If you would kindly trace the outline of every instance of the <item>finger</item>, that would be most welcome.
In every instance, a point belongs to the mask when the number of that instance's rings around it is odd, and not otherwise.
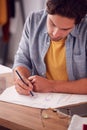
[[[31,81],[32,80],[36,77],[34,76],[30,76],[28,79]]]
[[[31,83],[28,79],[24,77],[23,79],[25,84],[30,87],[32,88],[33,87]]]
[[[37,80],[33,79],[29,81],[32,83],[33,85],[36,81]]]
[[[17,79],[17,84],[22,88],[27,90],[28,88],[26,84],[24,83],[19,79]]]
[[[16,84],[15,88],[18,93],[22,95],[30,95],[30,91],[28,90],[26,90],[21,87],[17,85]]]
[[[39,88],[37,83],[33,83],[33,91],[35,92],[39,92]]]
[[[27,90],[23,85],[21,87],[21,84],[17,84],[20,82],[17,83],[16,81],[15,87],[16,86],[18,87],[16,88],[18,93],[21,94],[27,95],[28,93],[30,96],[30,91],[34,90],[32,89],[34,88],[28,87],[27,86]],[[21,88],[22,88],[22,89],[21,90]]]
[[[33,88],[33,85],[32,84],[28,79],[27,83],[28,81],[28,86],[31,88]]]
[[[27,81],[27,84],[26,84],[19,79],[17,79],[16,83],[21,87],[26,90],[27,90],[31,89],[31,91],[33,87],[31,83],[29,82],[31,81]]]
[[[22,82],[27,86],[33,88],[32,84],[31,83],[27,78],[23,77],[22,76],[23,81]]]
[[[37,75],[33,75],[35,76],[31,76],[28,78],[31,82],[34,78],[35,80],[39,77]]]

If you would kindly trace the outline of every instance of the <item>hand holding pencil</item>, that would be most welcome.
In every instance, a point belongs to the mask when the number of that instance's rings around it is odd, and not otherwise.
[[[30,81],[21,76],[19,72],[17,70],[15,71],[17,75],[17,76],[20,78],[16,80],[16,85],[15,86],[17,87],[15,87],[18,93],[25,95],[27,95],[32,94],[30,95],[34,96],[33,91],[32,93],[33,86]]]

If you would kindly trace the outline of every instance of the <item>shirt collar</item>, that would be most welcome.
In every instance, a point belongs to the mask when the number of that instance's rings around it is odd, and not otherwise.
[[[73,37],[77,37],[79,33],[78,30],[78,25],[76,25],[72,30],[70,33]]]

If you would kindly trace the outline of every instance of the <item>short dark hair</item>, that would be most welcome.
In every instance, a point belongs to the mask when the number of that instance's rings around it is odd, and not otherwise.
[[[57,14],[62,16],[70,18],[74,18],[75,19],[75,23],[77,24],[80,23],[81,19],[84,18],[87,13],[87,0],[47,0],[46,5],[47,8],[46,9],[48,13],[49,14],[53,14],[51,15],[56,14]]]

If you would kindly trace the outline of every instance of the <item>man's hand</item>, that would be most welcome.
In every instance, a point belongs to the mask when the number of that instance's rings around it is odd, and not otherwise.
[[[52,81],[37,75],[33,75],[35,76],[31,76],[28,78],[31,83],[32,83],[33,87],[33,91],[38,92],[51,92]]]
[[[18,77],[15,81],[15,85],[16,91],[20,94],[26,95],[30,95],[30,91],[32,91],[33,87],[33,86],[29,80],[27,78],[23,77],[22,77],[25,82],[24,84]],[[26,84],[25,85],[25,83],[26,83]]]
[[[28,95],[30,94],[30,90],[31,92],[33,88],[33,86],[29,80],[28,79],[29,75],[30,77],[30,72],[29,71],[26,67],[20,66],[18,67],[16,67],[13,72],[14,74],[14,79],[15,87],[17,91],[19,94]],[[23,80],[22,82],[21,80],[17,74],[16,71],[18,71],[21,76]],[[23,83],[24,80],[25,83]]]

